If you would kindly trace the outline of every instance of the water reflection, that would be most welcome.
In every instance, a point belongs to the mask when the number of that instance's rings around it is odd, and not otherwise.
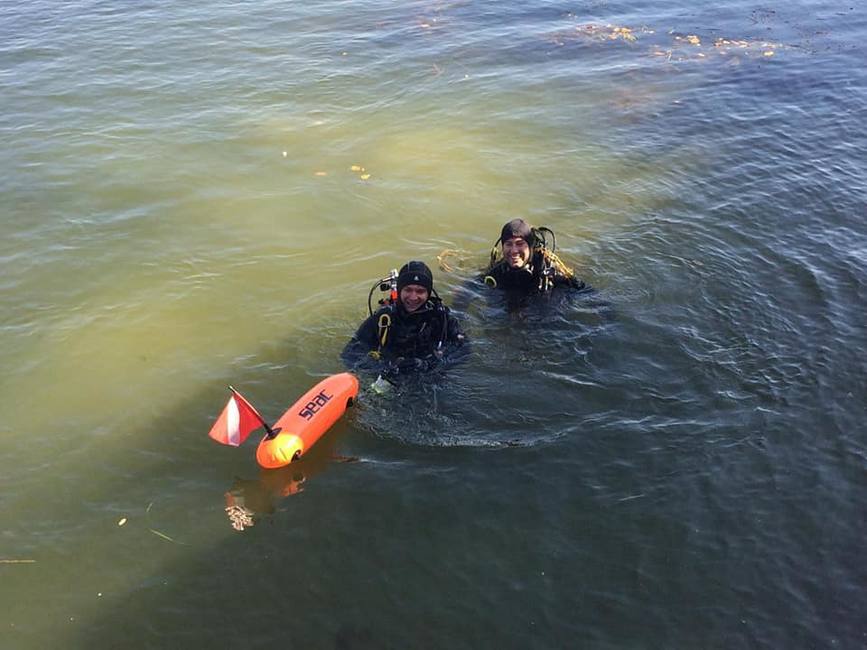
[[[225,493],[225,511],[232,528],[240,532],[255,525],[258,521],[276,512],[279,502],[285,498],[299,494],[304,491],[308,480],[321,473],[332,463],[349,463],[358,462],[359,458],[337,455],[335,451],[335,443],[327,437],[300,459],[282,468],[274,470],[262,469],[257,478],[251,480],[236,475],[231,486]]]

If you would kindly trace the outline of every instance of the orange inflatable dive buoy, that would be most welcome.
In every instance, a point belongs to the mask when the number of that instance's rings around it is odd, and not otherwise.
[[[301,456],[338,420],[357,397],[359,386],[357,378],[349,373],[340,373],[329,377],[320,382],[305,394],[282,415],[272,428],[278,434],[270,439],[267,434],[259,444],[256,454],[257,461],[263,468],[274,469],[287,465]]]

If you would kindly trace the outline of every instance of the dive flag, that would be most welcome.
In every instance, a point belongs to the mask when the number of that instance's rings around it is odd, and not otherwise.
[[[227,404],[209,432],[210,437],[220,443],[233,446],[238,446],[248,437],[250,433],[263,425],[264,421],[252,405],[242,396],[233,390]]]

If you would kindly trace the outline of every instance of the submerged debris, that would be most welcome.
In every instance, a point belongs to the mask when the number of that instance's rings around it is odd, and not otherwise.
[[[149,529],[149,531],[158,536],[172,543],[176,543],[174,539],[167,535],[157,530],[153,529]]]
[[[243,531],[247,527],[252,527],[254,524],[253,513],[254,512],[241,505],[228,505],[225,509],[231,524],[232,528],[239,531]]]
[[[362,180],[368,180],[371,175],[367,171],[365,167],[357,164],[352,164],[349,170],[358,174],[358,178]]]

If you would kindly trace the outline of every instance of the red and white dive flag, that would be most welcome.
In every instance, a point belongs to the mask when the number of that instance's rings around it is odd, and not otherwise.
[[[220,443],[233,446],[239,446],[249,435],[253,431],[263,426],[264,420],[250,403],[236,391],[232,390],[232,394],[227,404],[209,432],[210,437]]]

